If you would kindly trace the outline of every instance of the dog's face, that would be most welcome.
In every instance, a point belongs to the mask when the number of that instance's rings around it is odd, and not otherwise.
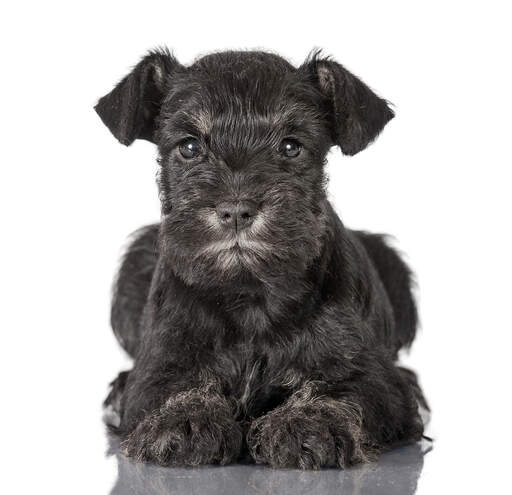
[[[320,254],[326,228],[325,215],[324,166],[326,154],[332,145],[338,144],[347,155],[357,153],[373,140],[393,114],[385,102],[337,63],[314,57],[297,69],[278,56],[260,52],[224,52],[203,57],[189,67],[182,67],[168,52],[156,52],[149,55],[110,93],[101,99],[96,108],[104,122],[122,143],[129,144],[136,138],[148,139],[158,145],[160,166],[159,183],[162,206],[162,248],[171,259],[176,270],[188,283],[211,287],[253,278],[263,280],[276,275],[303,273]]]

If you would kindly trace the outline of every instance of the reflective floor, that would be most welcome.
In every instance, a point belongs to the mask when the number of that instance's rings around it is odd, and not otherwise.
[[[223,467],[215,466],[207,466],[196,468],[165,468],[147,464],[136,463],[117,453],[117,446],[114,439],[111,443],[111,455],[116,455],[118,467],[118,475],[110,495],[182,495],[250,495],[254,494],[309,495],[347,494],[368,495],[403,495],[414,494],[422,471],[424,455],[430,451],[432,445],[426,441],[420,444],[400,448],[383,455],[377,463],[364,465],[345,470],[328,469],[317,471],[285,470],[276,470],[261,466],[237,464]]]

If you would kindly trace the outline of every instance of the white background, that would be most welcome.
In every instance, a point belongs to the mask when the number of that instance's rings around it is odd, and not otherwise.
[[[183,63],[190,63],[197,55],[226,48],[267,48],[281,53],[298,65],[313,47],[321,47],[396,105],[396,116],[373,146],[351,159],[332,149],[329,167],[331,197],[347,226],[392,233],[418,275],[422,330],[405,362],[418,371],[434,412],[430,434],[436,438],[434,450],[426,458],[417,493],[510,493],[510,380],[511,182],[510,19],[506,2],[392,2],[283,2],[216,2],[4,2],[0,8],[1,92],[0,120],[1,310],[1,492],[6,493],[106,493],[115,479],[115,462],[104,458],[105,441],[100,418],[107,382],[127,364],[108,326],[110,285],[123,241],[131,231],[159,217],[154,146],[143,141],[126,148],[116,142],[91,109],[150,47],[167,44]]]

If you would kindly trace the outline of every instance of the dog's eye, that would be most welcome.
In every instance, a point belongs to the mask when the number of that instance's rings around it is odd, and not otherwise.
[[[297,157],[300,153],[302,148],[301,144],[297,141],[292,139],[284,139],[279,146],[278,151],[284,156],[292,158]]]
[[[191,159],[199,156],[202,152],[202,147],[198,140],[194,138],[188,138],[180,143],[179,147],[179,151],[183,158],[187,159]]]

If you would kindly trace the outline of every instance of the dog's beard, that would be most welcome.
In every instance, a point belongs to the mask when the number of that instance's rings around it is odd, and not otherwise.
[[[246,280],[253,279],[266,283],[272,278],[305,272],[312,261],[320,253],[324,225],[323,214],[320,218],[311,212],[307,215],[292,215],[284,222],[281,214],[278,219],[269,211],[263,211],[249,228],[238,231],[223,229],[216,220],[214,211],[204,208],[192,216],[170,215],[164,218],[163,241],[177,274],[189,284],[212,288],[227,285]]]
[[[253,240],[248,240],[243,236],[239,236],[234,239],[215,241],[207,245],[199,251],[194,258],[195,261],[205,257],[211,257],[221,272],[244,269],[251,271],[256,266],[259,259],[262,263],[266,258],[272,247],[263,241]]]
[[[264,263],[272,252],[273,244],[266,239],[265,231],[266,217],[262,213],[249,228],[238,231],[224,229],[220,227],[213,212],[208,212],[202,215],[213,239],[198,250],[194,257],[194,262],[204,257],[212,259],[220,272],[232,272],[236,274],[241,270],[246,270],[250,272],[257,268],[258,263]]]

